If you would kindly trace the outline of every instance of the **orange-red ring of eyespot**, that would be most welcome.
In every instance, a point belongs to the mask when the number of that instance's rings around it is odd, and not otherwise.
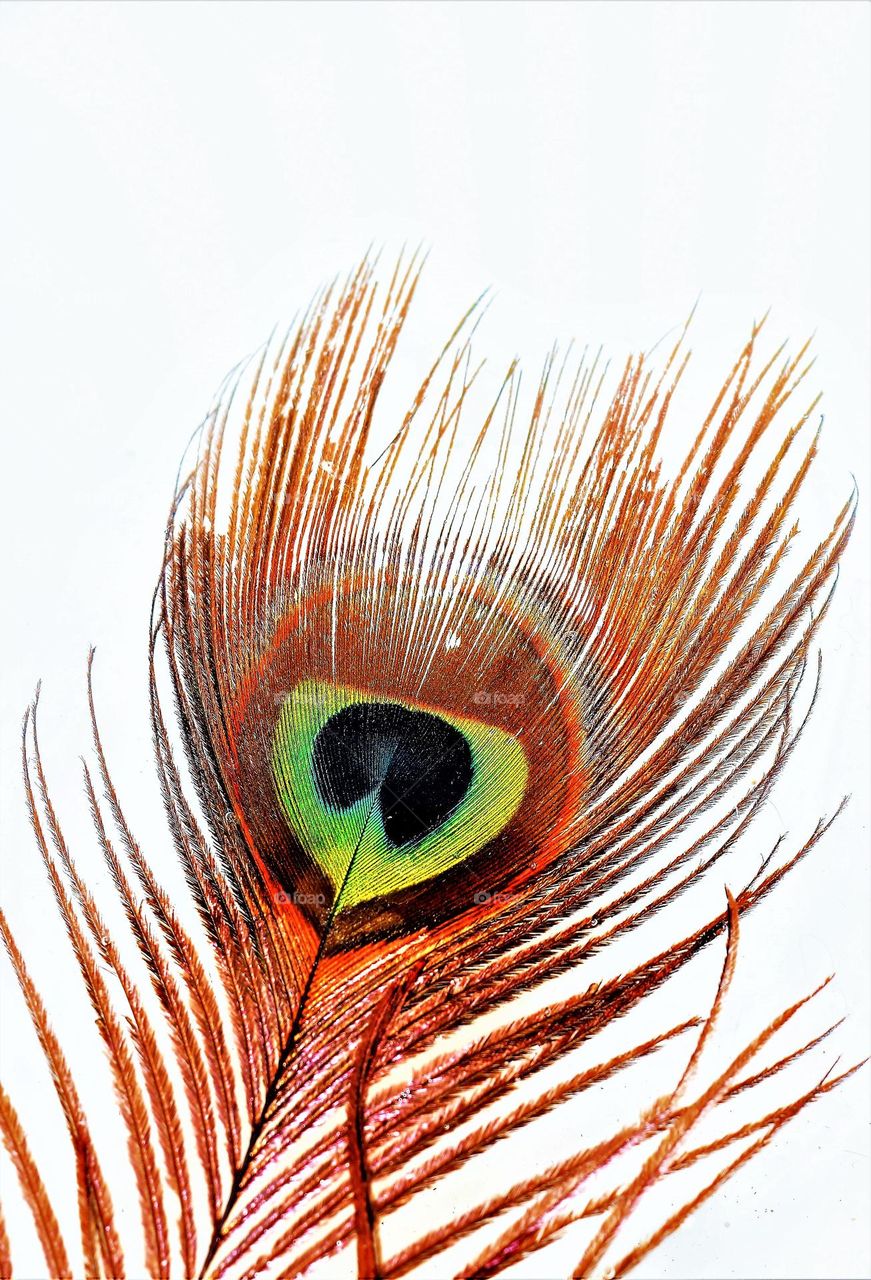
[[[537,852],[531,864],[522,870],[510,883],[515,887],[526,882],[561,850],[559,833],[575,814],[586,780],[586,771],[578,767],[584,740],[582,710],[577,698],[563,699],[563,693],[572,688],[562,680],[563,670],[554,659],[554,648],[541,633],[541,627],[534,626],[521,614],[512,616],[512,622],[517,626],[550,673],[556,685],[569,740],[568,779],[565,798],[551,835]],[[275,647],[291,632],[304,606],[324,603],[337,590],[334,583],[311,592],[299,600],[277,626],[269,646],[243,680],[233,706],[233,732],[241,725],[254,684],[268,665]],[[257,850],[253,834],[235,797],[230,796],[235,816],[242,830],[249,848],[265,881],[272,891],[274,905],[280,909],[288,909],[292,905]],[[491,603],[496,594],[480,584],[477,592],[491,596]],[[338,584],[339,591],[354,580],[349,576]],[[235,756],[236,745],[235,731],[229,744]]]

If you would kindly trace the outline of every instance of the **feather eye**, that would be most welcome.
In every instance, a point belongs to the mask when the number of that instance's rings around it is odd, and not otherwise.
[[[172,507],[151,633],[152,718],[161,796],[198,920],[188,922],[158,882],[116,795],[92,700],[95,764],[85,777],[98,840],[143,966],[130,973],[65,842],[40,760],[35,706],[25,721],[24,771],[34,829],[108,1052],[139,1192],[147,1274],[211,1277],[300,1276],[327,1260],[362,1278],[402,1276],[465,1241],[473,1252],[456,1274],[496,1275],[579,1224],[592,1224],[575,1275],[628,1271],[802,1108],[851,1073],[829,1078],[739,1125],[729,1109],[815,1048],[827,1031],[772,1060],[758,1060],[806,1001],[790,1004],[706,1085],[697,1084],[736,965],[739,922],[823,837],[825,821],[790,855],[776,844],[753,876],[713,914],[699,897],[693,928],[675,922],[669,943],[591,982],[586,968],[631,934],[639,939],[739,847],[795,746],[814,701],[812,653],[854,517],[851,498],[822,542],[788,572],[793,510],[816,451],[808,426],[815,402],[786,417],[806,374],[805,353],[758,362],[755,326],[673,477],[657,461],[670,407],[686,366],[683,334],[655,376],[643,358],[627,361],[606,404],[601,363],[548,358],[527,414],[514,364],[482,413],[471,352],[473,308],[428,371],[404,418],[382,434],[379,400],[420,275],[413,259],[379,288],[371,262],[322,293],[294,329],[229,382],[206,421]],[[602,1135],[420,1233],[407,1227],[406,1208],[499,1142],[691,1036],[687,1065],[636,1121],[608,1108]],[[52,1073],[73,1144],[86,1273],[141,1274],[123,1253],[106,1184],[71,1077],[13,935],[3,933]],[[722,933],[728,938],[720,987],[707,1019],[685,1018],[597,1054],[600,1041]],[[69,1254],[15,1113],[4,1097],[0,1121],[51,1269],[63,1272]],[[670,1208],[654,1235],[631,1239],[636,1203],[678,1169],[716,1167],[693,1198]],[[187,768],[178,764],[163,682],[168,678]],[[722,1117],[720,1136],[700,1144],[694,1131],[711,1116]],[[119,979],[110,991],[100,961]]]
[[[428,654],[426,675],[407,667],[406,601],[389,590],[376,615],[365,618],[354,608],[354,595],[329,594],[321,612],[307,608],[307,633],[274,643],[257,674],[257,689],[239,716],[239,743],[231,758],[244,761],[235,793],[247,826],[257,825],[256,850],[265,858],[286,895],[321,906],[321,925],[334,912],[338,929],[358,928],[360,936],[433,922],[482,892],[489,892],[546,856],[548,833],[560,832],[578,811],[585,780],[582,703],[575,685],[561,682],[553,653],[540,654],[541,632],[525,631],[514,615],[486,607],[482,596],[463,604],[465,616],[452,625],[451,642]],[[274,785],[268,815],[242,800],[253,793],[246,774],[270,777]],[[331,639],[332,613],[339,618],[334,648]],[[329,679],[343,671],[346,684]],[[261,755],[247,747],[257,741]]]

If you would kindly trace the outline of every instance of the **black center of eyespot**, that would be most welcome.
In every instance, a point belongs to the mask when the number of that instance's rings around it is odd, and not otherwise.
[[[350,705],[332,716],[316,735],[312,758],[314,778],[322,803],[334,809],[347,809],[376,789],[385,833],[392,844],[398,847],[417,841],[438,828],[458,806],[469,789],[473,773],[472,755],[466,739],[456,728],[432,713],[409,710],[400,704],[367,702]]]

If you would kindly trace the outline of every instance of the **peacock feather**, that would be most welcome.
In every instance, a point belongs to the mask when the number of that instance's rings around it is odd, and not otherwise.
[[[7,919],[2,933],[54,1085],[78,1234],[64,1230],[11,1099],[0,1094],[0,1125],[51,1276],[175,1278],[493,1276],[518,1266],[564,1235],[577,1242],[573,1276],[620,1275],[631,1270],[807,1105],[852,1073],[839,1068],[791,1090],[784,1072],[832,1030],[774,1043],[814,991],[765,1020],[726,1065],[704,1072],[738,958],[739,921],[818,845],[832,817],[794,847],[763,848],[754,871],[712,911],[692,895],[735,858],[803,731],[819,687],[816,641],[855,514],[850,496],[817,546],[797,550],[794,511],[815,455],[814,403],[801,400],[808,353],[760,355],[757,324],[671,472],[660,461],[670,406],[687,364],[685,332],[661,361],[629,358],[615,380],[599,358],[550,355],[528,404],[515,364],[482,411],[472,343],[481,305],[463,317],[402,414],[386,428],[377,410],[421,273],[415,257],[379,283],[371,260],[320,293],[295,325],[230,377],[198,434],[172,503],[150,626],[149,673],[156,768],[169,834],[186,879],[186,901],[169,896],[124,813],[97,720],[92,663],[87,672],[94,740],[83,778],[99,847],[124,917],[123,938],[76,864],[51,797],[38,741],[37,698],[24,716],[21,759],[32,826],[107,1055],[138,1198],[139,1226],[121,1210],[73,1068]],[[667,1001],[646,1029],[637,1013],[718,938],[725,944],[719,985],[705,1014],[674,1021]],[[519,1140],[547,1116],[570,1117],[590,1098],[600,1126],[573,1130],[567,1152],[513,1162]],[[639,1112],[621,1107],[622,1077],[676,1049],[680,1066]],[[663,1187],[669,1194],[655,1224],[636,1227],[638,1205]],[[776,1077],[778,1096],[736,1119],[736,1101],[761,1098]],[[0,1276],[13,1275],[5,1231],[0,1231]]]

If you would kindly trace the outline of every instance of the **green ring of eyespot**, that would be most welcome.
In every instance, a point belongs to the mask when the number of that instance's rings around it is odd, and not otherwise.
[[[280,711],[273,738],[272,769],[279,800],[290,829],[339,894],[338,908],[345,909],[420,884],[462,863],[496,837],[513,818],[525,794],[528,777],[527,757],[520,743],[506,731],[474,719],[454,716],[438,709],[326,682],[303,681],[286,697]],[[424,711],[437,715],[463,735],[472,756],[472,779],[463,799],[438,827],[410,845],[397,848],[388,840],[377,804],[377,789],[341,811],[323,803],[314,778],[313,758],[316,736],[334,715],[353,704],[394,702],[410,711]]]

